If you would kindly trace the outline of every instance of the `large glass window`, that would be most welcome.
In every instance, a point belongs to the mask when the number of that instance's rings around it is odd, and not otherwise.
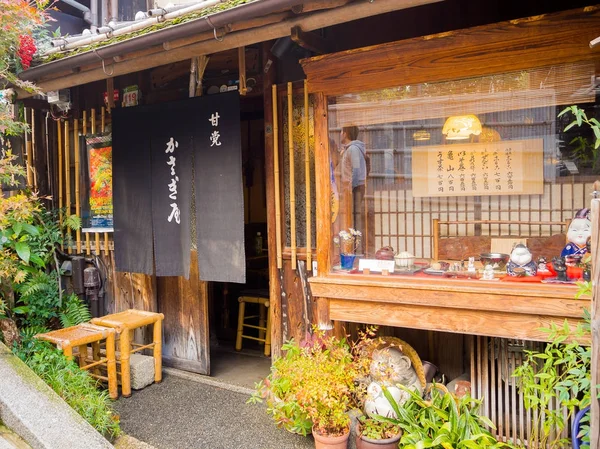
[[[464,261],[466,271],[469,257],[480,259],[481,254],[490,252],[509,253],[519,242],[528,247],[534,259],[558,256],[565,245],[568,223],[580,209],[588,207],[593,184],[600,169],[600,161],[592,128],[586,124],[565,129],[575,119],[572,113],[559,114],[568,106],[577,105],[591,117],[595,116],[596,90],[593,64],[583,63],[546,67],[532,70],[430,84],[408,85],[329,98],[329,144],[331,160],[332,206],[332,258],[334,271],[342,268],[341,254],[356,254],[352,268],[358,268],[359,260],[397,256],[396,267],[403,267],[402,257],[408,259],[407,264],[414,266],[412,257],[426,266],[452,260]],[[353,230],[361,233],[360,244],[352,240]]]

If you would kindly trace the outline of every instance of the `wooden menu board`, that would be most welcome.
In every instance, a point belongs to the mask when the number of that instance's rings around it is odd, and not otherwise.
[[[495,142],[491,143],[471,143],[412,147],[413,197],[447,196],[467,196],[543,194],[543,139],[527,139]]]

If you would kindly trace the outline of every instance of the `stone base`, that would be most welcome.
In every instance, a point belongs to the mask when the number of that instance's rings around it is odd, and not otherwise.
[[[131,388],[134,390],[140,390],[154,382],[154,358],[151,356],[147,356],[139,354],[131,354],[130,357]]]

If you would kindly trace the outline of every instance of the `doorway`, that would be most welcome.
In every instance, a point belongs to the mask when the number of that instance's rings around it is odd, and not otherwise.
[[[239,296],[254,294],[268,297],[269,279],[268,264],[266,190],[264,138],[263,97],[260,95],[241,97],[241,131],[244,203],[244,236],[246,260],[246,284],[214,282],[209,284],[210,362],[212,376],[221,381],[251,388],[268,374],[271,363],[270,357],[264,355],[264,343],[250,338],[242,338],[240,351],[235,349],[239,314]],[[261,305],[247,302],[245,309],[246,324],[258,325]],[[259,329],[245,327],[243,334],[252,337],[259,337]],[[263,308],[263,313],[269,311]]]

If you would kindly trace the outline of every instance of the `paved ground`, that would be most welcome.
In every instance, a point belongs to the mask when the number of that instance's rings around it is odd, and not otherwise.
[[[234,386],[205,377],[167,368],[162,382],[134,392],[130,398],[121,398],[115,402],[115,408],[120,415],[122,428],[128,434],[159,449],[314,449],[313,437],[302,437],[277,428],[265,409],[264,405],[246,405],[251,390],[240,386]]]

